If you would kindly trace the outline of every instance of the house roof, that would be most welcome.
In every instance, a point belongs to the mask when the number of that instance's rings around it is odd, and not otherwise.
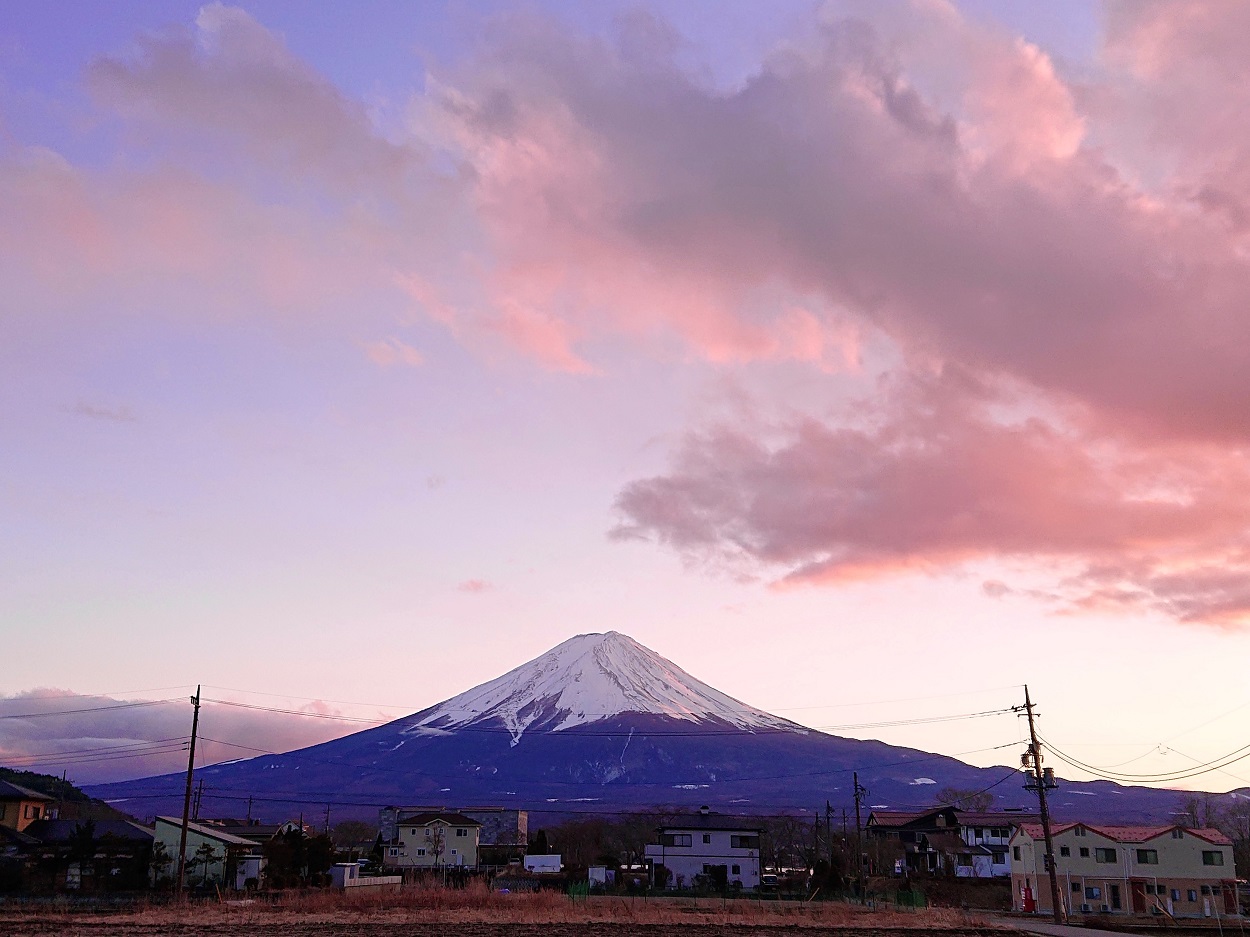
[[[762,832],[763,826],[757,817],[740,817],[710,813],[699,813],[676,818],[658,828],[664,831],[690,830]]]
[[[25,833],[0,824],[0,847],[9,846],[15,846],[21,848],[37,846],[39,842],[36,838]]]
[[[463,814],[454,812],[426,812],[404,817],[398,818],[397,826],[424,826],[437,821],[441,821],[451,826],[469,826],[480,827],[484,824]]]
[[[102,819],[91,821],[84,821],[76,819],[45,819],[31,822],[24,831],[44,843],[63,843],[69,841],[77,831],[91,825],[95,840],[106,836],[119,840],[145,842],[151,842],[154,836],[154,829],[123,819]]]
[[[244,846],[252,848],[257,846],[256,842],[230,833],[220,828],[210,826],[194,821],[188,821],[188,830],[194,832],[198,835],[214,839],[224,844]],[[156,819],[158,824],[163,823],[176,827],[181,827],[182,821],[180,817],[159,816]]]
[[[1052,826],[1052,834],[1058,834],[1078,826],[1082,826],[1115,842],[1126,844],[1143,843],[1180,829],[1187,834],[1216,845],[1232,845],[1232,841],[1224,834],[1218,830],[1210,828],[1191,828],[1174,825],[1148,826],[1108,826],[1077,822],[1068,822]],[[1040,823],[1025,823],[1020,826],[1020,830],[1034,839],[1040,839],[1045,835]]]
[[[7,800],[27,800],[52,801],[54,798],[22,786],[6,781],[0,780],[0,799]]]
[[[870,812],[867,823],[872,826],[893,828],[901,827],[940,815],[953,812],[959,814],[950,806],[939,806],[928,810],[918,811],[908,811],[874,810]]]
[[[1024,823],[1038,823],[1041,817],[1036,813],[1031,813],[1020,811],[983,811],[979,812],[959,811],[959,821],[962,826],[1019,826]]]

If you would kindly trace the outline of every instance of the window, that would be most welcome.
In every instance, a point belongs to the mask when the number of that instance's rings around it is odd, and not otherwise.
[[[1087,832],[1085,828],[1080,826],[1076,826],[1073,831],[1073,835],[1076,836],[1083,837],[1087,835]]]
[[[983,829],[979,827],[974,827],[973,833],[975,839],[980,839],[983,835]]]
[[[1078,882],[1072,882],[1071,885],[1071,891],[1075,893],[1079,893],[1082,888],[1081,884]]]
[[[1204,866],[1224,866],[1224,856],[1221,850],[1204,850],[1202,853],[1202,861]]]
[[[28,819],[40,819],[40,807],[37,805],[32,805],[28,804],[25,808],[25,817]]]
[[[413,828],[411,831],[411,834],[415,836],[417,833],[417,829]]]
[[[1101,888],[1096,886],[1089,887],[1086,887],[1084,892],[1086,900],[1097,900],[1101,899]]]
[[[1083,858],[1088,858],[1090,855],[1090,851],[1088,847],[1079,847],[1079,856]]]
[[[996,837],[1005,838],[1009,835],[1009,828],[1004,827],[1000,828],[994,828],[992,831],[992,835]]]
[[[1021,861],[1021,847],[1016,845],[1013,849],[1013,859],[1016,861]]]
[[[467,836],[468,830],[461,828],[457,828],[456,833],[456,837],[463,837]]]
[[[1210,886],[1206,885],[1201,885],[1201,894],[1206,895],[1212,894]]]
[[[1187,900],[1191,902],[1197,902],[1197,895],[1195,890],[1189,889],[1187,892]]]
[[[450,855],[454,856],[457,855],[457,850],[453,847],[450,851]]]
[[[755,849],[759,848],[760,839],[758,835],[731,835],[730,840],[730,848]]]
[[[706,833],[702,835],[702,844],[711,844],[711,835]]]
[[[425,848],[417,848],[416,851],[416,855],[419,857],[425,856],[427,854]]]
[[[1117,861],[1117,850],[1113,848],[1095,848],[1095,861],[1099,863],[1113,863]]]
[[[1148,865],[1158,865],[1158,852],[1154,849],[1136,849],[1136,859],[1139,864]]]
[[[1070,847],[1066,846],[1060,846],[1060,857],[1069,857],[1071,854]]]
[[[1174,839],[1184,839],[1184,831],[1178,828],[1171,831],[1171,837]]]
[[[399,853],[399,849],[396,847],[390,847],[388,853],[390,857],[398,857]]]
[[[1179,901],[1181,897],[1181,893],[1179,889],[1171,889],[1171,899],[1174,901]]]
[[[740,865],[734,863],[731,867],[731,874],[737,875],[741,874]]]
[[[1006,863],[1006,853],[1001,851],[994,851],[991,856],[992,864],[997,865],[1002,865]]]
[[[688,847],[692,845],[692,834],[667,834],[661,837],[661,844],[670,847]]]

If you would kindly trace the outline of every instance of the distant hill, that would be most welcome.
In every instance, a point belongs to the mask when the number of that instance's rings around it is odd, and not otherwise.
[[[113,819],[130,818],[128,814],[105,802],[94,798],[67,780],[51,775],[0,766],[0,779],[48,796],[57,802],[60,818],[65,819]]]

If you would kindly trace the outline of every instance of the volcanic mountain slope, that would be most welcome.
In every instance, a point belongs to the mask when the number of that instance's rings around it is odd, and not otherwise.
[[[366,815],[387,804],[499,804],[557,811],[708,805],[749,812],[851,805],[852,771],[872,791],[869,804],[901,809],[932,803],[934,790],[946,785],[975,790],[992,788],[998,807],[1031,806],[1011,768],[975,768],[950,757],[820,733],[749,706],[713,688],[622,633],[578,635],[507,674],[409,717],[306,749],[212,766],[197,771],[204,784],[202,814],[231,815],[251,800],[267,816],[332,806],[337,816]],[[1177,794],[1100,783],[1068,786],[1075,811],[1066,811],[1060,797],[1056,813],[1124,820],[1165,819],[1177,802]],[[141,815],[180,811],[183,776],[170,775],[94,787],[92,795],[109,799]]]

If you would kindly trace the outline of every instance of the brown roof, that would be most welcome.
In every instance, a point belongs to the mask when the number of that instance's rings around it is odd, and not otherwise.
[[[451,812],[427,812],[397,819],[397,826],[423,826],[436,821],[441,821],[449,825],[465,827],[469,826],[480,827],[484,825],[478,821],[459,813]]]
[[[959,819],[961,826],[995,826],[1012,825],[1019,826],[1024,823],[1038,822],[1040,818],[1038,814],[1021,811],[995,811],[981,812],[959,811]]]
[[[24,800],[51,801],[53,798],[25,787],[6,781],[0,780],[0,799],[9,800],[19,799]]]
[[[1191,828],[1174,825],[1150,826],[1106,826],[1075,822],[1068,822],[1052,826],[1052,833],[1060,833],[1078,826],[1082,826],[1113,841],[1126,844],[1146,842],[1179,829],[1190,835],[1216,845],[1232,845],[1232,841],[1224,834],[1218,830],[1210,828]],[[1034,839],[1041,839],[1044,835],[1042,827],[1039,823],[1026,823],[1021,825],[1020,829]]]

